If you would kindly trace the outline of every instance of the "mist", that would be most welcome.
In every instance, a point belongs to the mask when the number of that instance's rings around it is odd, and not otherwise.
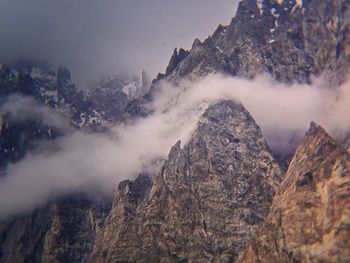
[[[206,78],[192,86],[188,87],[184,81],[181,85],[182,89],[178,91],[178,96],[182,97],[186,100],[190,100],[194,102],[202,101],[206,101],[210,104],[221,99],[232,99],[242,102],[244,106],[250,113],[260,127],[266,140],[275,153],[283,155],[287,155],[293,152],[300,137],[304,135],[309,126],[311,121],[314,121],[322,126],[334,137],[341,141],[350,133],[350,116],[348,113],[350,110],[350,80],[337,88],[330,87],[327,81],[319,78],[313,80],[311,85],[299,84],[289,85],[277,82],[266,75],[260,76],[252,80],[248,80],[235,77],[226,77],[219,75],[214,75]]]
[[[28,120],[38,120],[42,122],[51,127],[53,127],[59,130],[67,131],[71,130],[69,122],[64,116],[53,109],[39,103],[40,102],[35,101],[33,97],[18,95],[20,94],[14,94],[0,99],[1,111],[1,115],[7,115],[10,120],[14,122],[22,122]]]
[[[175,87],[169,83],[163,81],[152,105],[154,114],[130,124],[116,125],[106,134],[75,131],[56,141],[59,150],[42,153],[29,153],[24,160],[9,166],[7,176],[0,179],[0,217],[5,217],[30,210],[44,204],[51,199],[66,194],[79,191],[94,195],[111,195],[118,182],[125,179],[134,179],[139,173],[144,171],[157,174],[171,147],[179,140],[184,144],[188,141],[201,115],[208,106],[222,99],[240,100],[261,128],[264,136],[275,153],[287,154],[292,152],[298,141],[308,128],[310,121],[314,120],[337,138],[342,138],[350,129],[350,81],[336,89],[331,89],[321,79],[315,79],[311,85],[300,85],[288,86],[274,81],[266,76],[261,76],[253,80],[247,80],[234,77],[226,77],[219,75],[212,75],[196,82],[184,81]],[[45,111],[42,106],[28,103],[31,111]],[[7,107],[7,112],[18,112],[19,103],[13,103],[12,107]]]
[[[100,1],[90,0],[3,0],[0,3],[0,63],[15,63],[18,58],[22,58],[46,61],[54,68],[63,65],[71,69],[75,84],[81,86],[104,75],[113,74],[134,76],[141,74],[142,69],[146,70],[151,77],[155,77],[158,72],[162,72],[165,68],[175,47],[190,49],[194,38],[204,39],[212,33],[219,24],[228,24],[235,13],[238,0],[194,0],[190,1],[186,0],[173,1],[169,0],[149,0],[145,1],[127,0],[106,0]]]
[[[41,147],[42,153],[35,152],[27,154],[25,159],[17,163],[9,165],[6,177],[0,179],[0,217],[5,217],[32,210],[34,208],[44,204],[49,200],[69,193],[84,192],[92,196],[111,196],[118,182],[125,179],[133,179],[141,172],[157,173],[164,158],[173,144],[180,139],[185,142],[204,108],[200,105],[182,103],[181,108],[173,107],[169,108],[167,102],[162,98],[157,100],[156,110],[151,117],[140,120],[133,124],[116,126],[110,129],[108,134],[94,133],[83,131],[70,132],[66,136],[55,141],[54,152],[49,148],[45,150]],[[11,107],[6,106],[6,112],[12,114],[14,119],[21,121],[26,118],[34,118],[33,114],[24,115],[18,114],[24,106],[20,103],[29,99],[25,97],[16,96],[10,99]],[[25,107],[28,112],[37,112],[36,116],[42,116],[50,109],[28,102]],[[50,115],[43,119],[50,122],[52,115]]]

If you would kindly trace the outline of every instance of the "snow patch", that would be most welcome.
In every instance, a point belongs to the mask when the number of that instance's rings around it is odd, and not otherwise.
[[[140,86],[138,81],[132,81],[123,86],[122,90],[126,95],[127,93],[128,98],[137,98],[139,96],[140,90]]]
[[[303,5],[303,0],[296,0],[296,5],[297,5],[301,8]]]
[[[303,0],[296,0],[296,3],[292,9],[291,12],[292,13],[298,8],[302,8],[303,6]]]
[[[281,15],[280,14],[276,12],[278,11],[274,8],[271,9],[271,14],[276,18],[277,18]]]
[[[220,33],[221,36],[224,36],[227,31],[227,28],[229,27],[223,27]]]
[[[216,49],[221,53],[223,53],[222,49],[220,47],[216,46]]]
[[[33,67],[31,70],[30,75],[32,79],[40,79],[44,77],[44,75],[41,69],[37,68],[38,67]]]
[[[52,97],[58,97],[57,90],[53,90],[49,91],[51,90],[47,90],[43,93],[45,96]]]
[[[78,123],[79,127],[85,126],[84,125],[86,122],[86,114],[85,113],[81,113],[80,116],[80,122],[79,125]]]
[[[12,68],[11,73],[9,78],[12,82],[14,80],[18,80],[19,78],[19,72],[17,70],[13,69]]]
[[[260,15],[263,15],[263,11],[264,3],[263,5],[264,0],[256,0],[256,5],[259,10]]]

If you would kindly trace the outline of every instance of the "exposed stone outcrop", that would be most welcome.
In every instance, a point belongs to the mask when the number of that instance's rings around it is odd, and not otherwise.
[[[166,69],[166,73],[167,75],[171,73],[177,66],[178,64],[188,56],[189,52],[184,50],[185,49],[180,48],[178,53],[177,49],[175,49],[168,65]]]
[[[105,218],[110,210],[110,203],[104,200],[94,201],[85,196],[77,195],[73,195],[51,202],[47,205],[31,213],[4,221],[0,222],[0,261],[4,263],[51,262],[86,262],[90,255],[94,242],[96,234],[102,226]]]
[[[350,20],[350,6],[349,1],[339,0],[327,0],[323,1],[311,0],[306,1],[254,0],[240,1],[236,15],[232,20],[229,26],[225,27],[220,25],[213,35],[201,43],[197,41],[190,51],[188,56],[179,63],[175,69],[166,72],[166,79],[176,82],[179,77],[186,77],[191,79],[215,72],[251,78],[261,73],[269,73],[274,79],[286,82],[310,82],[312,75],[321,75],[327,78],[331,84],[337,85],[343,82],[348,71],[350,58],[350,36],[349,32]]]
[[[121,182],[117,188],[112,208],[106,220],[102,231],[98,233],[91,257],[90,256],[89,262],[132,262],[142,258],[142,249],[143,241],[141,235],[141,231],[143,223],[143,219],[142,210],[145,204],[148,199],[148,195],[153,183],[151,177],[147,174],[140,174],[135,181],[128,180]]]
[[[246,262],[350,262],[350,243],[349,239],[350,231],[350,154],[333,139],[317,124],[313,123],[298,147],[278,192],[274,199],[271,211],[263,229],[254,237],[242,260]]]
[[[172,148],[160,174],[155,178],[147,200],[135,208],[135,202],[129,203],[129,193],[134,193],[129,182],[119,185],[112,211],[108,218],[104,231],[103,248],[95,249],[94,256],[99,255],[99,259],[93,258],[92,262],[195,262],[213,261],[218,262],[229,262],[234,259],[237,253],[244,248],[247,241],[266,216],[281,177],[280,168],[272,156],[258,126],[241,104],[231,101],[222,101],[206,109],[190,139],[181,149],[179,142]],[[96,248],[102,247],[96,243]]]
[[[55,201],[31,213],[0,223],[0,262],[231,262],[237,259],[250,262],[349,262],[350,201],[349,196],[349,154],[320,127],[313,124],[298,148],[280,187],[281,170],[271,153],[257,125],[241,104],[230,101],[222,101],[210,107],[203,115],[190,139],[181,147],[180,141],[173,147],[161,171],[153,179],[144,173],[134,181],[124,181],[117,187],[113,205],[75,196]],[[75,127],[96,127],[106,121],[119,122],[150,114],[152,95],[163,79],[174,84],[185,78],[192,80],[214,73],[252,78],[261,73],[269,73],[275,80],[290,83],[296,82],[309,83],[313,75],[325,77],[334,88],[345,81],[350,64],[350,2],[346,0],[244,0],[239,2],[237,14],[228,26],[219,26],[212,36],[202,42],[196,39],[189,51],[175,49],[165,73],[153,81],[151,91],[147,93],[149,84],[144,80],[140,90],[131,82],[123,82],[116,78],[107,78],[88,94],[83,94],[74,86],[68,70],[62,67],[56,72],[32,67],[13,68],[0,64],[0,94],[3,98],[15,92],[30,96],[67,116]],[[44,123],[30,121],[13,125],[6,114],[0,117],[0,169],[5,170],[8,163],[18,161],[41,140],[52,140],[62,135]],[[346,145],[350,153],[349,141]]]

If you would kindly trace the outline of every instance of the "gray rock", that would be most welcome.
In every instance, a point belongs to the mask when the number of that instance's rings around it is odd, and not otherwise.
[[[129,186],[127,193],[131,190],[129,181],[119,187],[111,213],[108,218],[102,239],[103,245],[97,240],[91,262],[169,262],[185,260],[192,262],[203,262],[207,261],[228,262],[232,261],[267,214],[281,176],[280,168],[274,159],[257,125],[241,104],[231,101],[222,101],[206,109],[189,141],[181,148],[179,142],[173,146],[159,175],[155,179],[147,200],[135,208],[135,202],[130,206],[125,200],[125,185]],[[124,214],[132,214],[131,219]],[[125,211],[125,207],[130,207]]]
[[[326,77],[331,84],[338,85],[344,81],[346,73],[349,67],[350,45],[349,31],[350,17],[349,1],[342,0],[310,1],[303,1],[302,5],[298,5],[298,1],[260,1],[262,5],[260,10],[257,0],[240,1],[236,15],[227,27],[219,26],[212,36],[207,39],[202,43],[196,41],[186,58],[181,61],[174,70],[166,72],[165,77],[169,80],[176,82],[179,77],[187,77],[191,79],[198,75],[202,76],[209,73],[216,72],[232,75],[236,75],[251,78],[261,73],[269,73],[274,79],[290,83],[295,82],[309,83],[313,75]]]

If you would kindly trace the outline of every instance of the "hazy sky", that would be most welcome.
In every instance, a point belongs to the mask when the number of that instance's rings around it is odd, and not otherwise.
[[[158,72],[163,72],[175,47],[190,48],[195,38],[204,39],[214,31],[219,24],[228,24],[235,13],[237,0],[89,0],[0,0],[0,59],[4,61],[20,56],[39,58],[46,58],[56,66],[62,64],[68,66],[73,72],[73,77],[86,80],[95,78],[102,73],[139,74],[142,68],[146,69],[153,78]]]

